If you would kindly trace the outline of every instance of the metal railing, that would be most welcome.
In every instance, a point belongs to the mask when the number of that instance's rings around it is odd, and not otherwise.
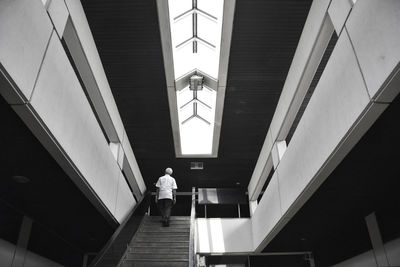
[[[192,199],[191,206],[190,225],[190,231],[189,250],[189,267],[195,267],[195,222],[196,212],[195,208],[196,204],[196,191],[195,187],[192,187]]]
[[[133,217],[135,212],[144,204],[148,204],[144,202],[147,200],[145,199],[151,196],[147,190],[138,201],[134,208],[131,210],[127,217],[120,225],[115,231],[108,241],[89,266],[94,267],[98,266],[101,262],[105,254],[109,251],[113,244],[120,234],[121,232],[127,224],[129,220]]]

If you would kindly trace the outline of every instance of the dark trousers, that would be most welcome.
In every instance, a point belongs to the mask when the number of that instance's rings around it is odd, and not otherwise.
[[[173,205],[173,203],[172,199],[159,199],[158,202],[158,207],[160,211],[163,220],[164,220],[168,222],[171,213],[171,209]]]

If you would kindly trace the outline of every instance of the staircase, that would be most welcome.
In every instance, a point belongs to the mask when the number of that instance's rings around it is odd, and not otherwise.
[[[145,216],[137,232],[128,246],[127,250],[119,266],[124,267],[187,267],[189,263],[189,248],[190,226],[190,216],[174,216],[170,218],[170,227],[163,227],[161,221],[161,217],[157,216]]]

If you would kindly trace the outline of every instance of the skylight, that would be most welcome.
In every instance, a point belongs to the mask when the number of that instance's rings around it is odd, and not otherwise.
[[[234,13],[235,0],[156,0],[157,4],[162,44],[168,96],[175,151],[177,157],[217,157],[218,151],[224,100],[225,95],[229,53]]]
[[[175,80],[185,76],[202,75],[196,71],[202,72],[214,79],[218,79],[219,57],[220,53],[223,6],[223,0],[169,0],[169,10]],[[189,85],[181,90],[177,90],[177,103],[181,151],[182,155],[202,155],[212,154],[213,135],[215,111],[216,93],[217,88],[209,88],[201,86],[199,90],[190,90]]]
[[[215,111],[216,91],[211,89],[205,88],[202,90],[197,92],[197,99],[193,99],[193,91],[187,87],[184,89],[177,92],[177,99],[180,133],[182,154],[187,154],[191,155],[200,154],[211,154],[212,152],[213,135]]]
[[[218,76],[219,61],[221,42],[221,34],[223,14],[223,10],[224,0],[168,0],[169,5],[170,23],[173,52],[174,71],[176,80],[194,69],[199,69],[217,80]],[[194,45],[198,49],[194,52]]]

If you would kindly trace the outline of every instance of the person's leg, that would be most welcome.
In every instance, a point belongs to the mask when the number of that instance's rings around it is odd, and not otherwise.
[[[169,221],[172,207],[173,203],[174,202],[170,199],[165,199],[165,213],[166,225],[169,226]]]
[[[161,216],[162,221],[164,222],[165,220],[165,199],[159,199],[157,203],[158,208]]]

